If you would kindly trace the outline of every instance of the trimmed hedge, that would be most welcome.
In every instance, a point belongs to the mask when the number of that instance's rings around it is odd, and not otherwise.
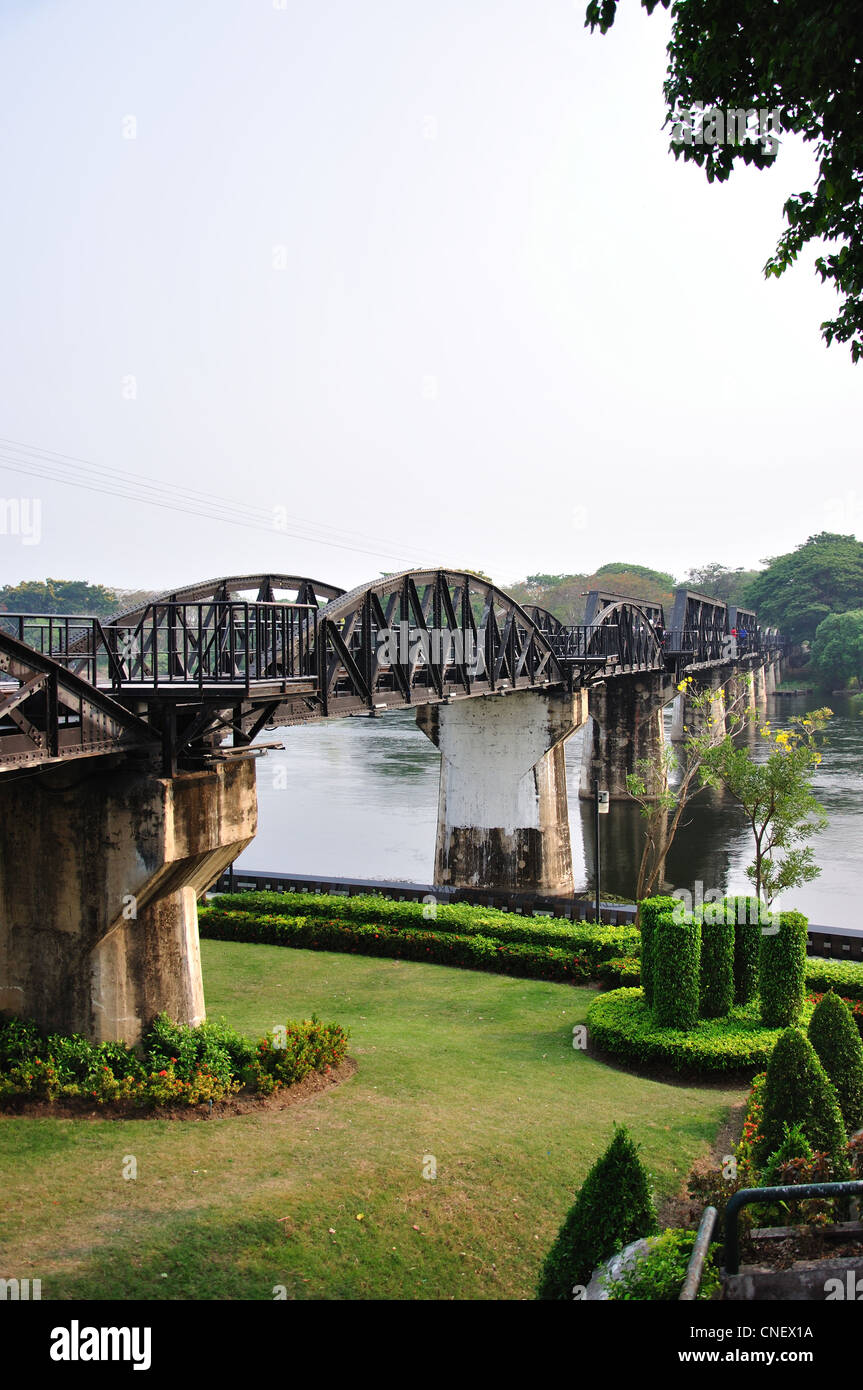
[[[661,913],[655,920],[652,942],[653,1004],[657,1026],[685,1031],[694,1028],[698,1021],[699,1012],[701,952],[701,922],[695,918],[679,923],[675,921],[671,913]]]
[[[632,1241],[657,1232],[658,1225],[651,1195],[649,1177],[638,1155],[638,1150],[625,1127],[619,1127],[605,1152],[591,1168],[546,1258],[540,1275],[537,1299],[573,1301],[575,1286],[586,1288],[593,1273],[603,1261]]]
[[[863,1039],[863,1001],[839,996],[847,1006],[852,1019],[860,1034]],[[824,998],[824,994],[817,992],[807,995],[807,1002],[817,1005]]]
[[[700,979],[699,1014],[705,1018],[720,1018],[727,1015],[734,1002],[735,923],[726,921],[724,912],[712,912],[705,906],[701,926]]]
[[[830,1156],[836,1180],[848,1175],[847,1138],[836,1090],[827,1075],[808,1037],[799,1028],[789,1027],[781,1032],[769,1061],[764,1089],[760,1132],[754,1144],[753,1153],[756,1164],[762,1166],[782,1147],[787,1127],[799,1125],[813,1149]]]
[[[594,967],[613,956],[640,954],[641,936],[634,926],[601,925],[527,917],[518,914],[460,904],[427,905],[419,902],[398,902],[370,895],[363,896],[257,893],[219,895],[200,907],[199,914],[212,921],[215,914],[264,917],[268,919],[323,921],[396,930],[415,929],[442,935],[474,936],[516,944],[559,948],[589,959]],[[423,914],[433,909],[433,918]]]
[[[653,948],[653,939],[656,922],[660,916],[673,912],[679,901],[671,896],[658,895],[641,901],[639,905],[639,915],[641,938],[641,983],[647,1003],[652,1006],[654,1001]]]
[[[832,992],[824,995],[814,1010],[808,1031],[810,1041],[827,1075],[836,1089],[843,1118],[849,1135],[863,1125],[863,1044],[856,1024],[846,1003]]]
[[[832,989],[844,997],[863,1001],[863,962],[839,961],[809,957],[806,964],[805,982],[808,989],[817,992],[825,993]]]
[[[601,983],[607,988],[631,987],[638,986],[640,982],[640,961],[634,957],[614,957],[601,963],[598,968],[598,976]]]
[[[198,917],[201,937],[412,960],[566,983],[586,982],[595,976],[595,967],[588,955],[581,956],[557,947],[528,945],[474,935],[359,924],[313,918],[221,912],[215,913],[205,908]]]
[[[734,1006],[726,1018],[700,1021],[688,1032],[658,1026],[654,1011],[647,1007],[641,989],[621,989],[599,994],[590,1004],[586,1018],[591,1046],[637,1066],[662,1066],[683,1074],[763,1071],[781,1033],[779,1029],[765,1029],[761,1024],[757,1005]],[[806,1016],[812,1006],[805,1005]]]
[[[723,905],[727,921],[731,920],[734,925],[734,1004],[746,1004],[755,999],[759,991],[759,965],[761,934],[759,899],[753,897],[733,896],[724,898]]]
[[[806,972],[807,919],[801,912],[781,912],[777,929],[761,936],[759,967],[759,985],[762,1021],[765,1027],[789,1027],[798,1021],[803,1007]]]

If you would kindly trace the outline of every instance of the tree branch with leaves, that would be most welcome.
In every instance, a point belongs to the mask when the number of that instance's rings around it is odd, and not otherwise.
[[[783,893],[817,877],[822,870],[814,863],[814,850],[803,842],[826,827],[827,819],[812,790],[812,776],[822,757],[819,747],[831,710],[825,707],[791,719],[792,729],[773,732],[768,720],[759,724],[759,735],[771,741],[771,749],[765,761],[756,763],[749,749],[727,738],[708,752],[702,762],[699,775],[704,785],[723,786],[744,810],[753,836],[756,857],[746,871],[755,888],[756,896],[769,906]]]
[[[687,806],[708,784],[699,777],[705,759],[743,724],[744,712],[751,698],[751,686],[741,690],[731,684],[693,694],[693,677],[687,677],[676,687],[698,717],[699,731],[685,730],[683,757],[679,759],[674,749],[667,745],[651,758],[637,760],[633,774],[626,775],[628,793],[639,803],[645,823],[645,839],[637,877],[636,902],[651,896],[662,886],[665,862]],[[676,786],[671,785],[671,776],[679,767],[682,775]],[[658,794],[651,791],[658,785],[662,788]]]

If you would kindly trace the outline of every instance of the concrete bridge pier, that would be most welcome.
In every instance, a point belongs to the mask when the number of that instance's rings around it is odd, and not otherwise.
[[[555,895],[574,894],[563,743],[587,717],[587,691],[556,693],[521,690],[450,703],[419,706],[416,724],[442,752],[434,883],[444,885],[532,890]]]
[[[752,696],[754,707],[758,713],[762,715],[766,714],[768,701],[768,693],[767,666],[759,665],[752,670]]]
[[[765,692],[768,697],[774,695],[776,690],[777,684],[776,661],[768,661],[764,667],[765,685]]]
[[[726,696],[725,687],[730,685],[729,698],[733,695],[735,674],[727,667],[719,667],[695,676],[685,691],[679,695],[675,708],[671,731],[672,741],[682,742],[689,734],[698,736],[705,732],[710,718],[725,722]],[[709,690],[715,694],[712,710],[695,708],[691,697],[701,695]]]
[[[197,898],[254,838],[257,814],[254,761],[244,760],[168,779],[118,758],[107,767],[76,762],[0,784],[0,1010],[32,1018],[49,1031],[82,1033],[93,1041],[120,1040],[135,1045],[152,1017],[163,1010],[177,1021],[195,1025],[205,1017],[197,922]]]
[[[723,672],[724,680],[724,702],[726,714],[733,709],[742,717],[748,709],[755,709],[757,705],[757,693],[754,672],[751,668],[732,667],[729,674],[727,669]]]
[[[635,772],[637,763],[643,759],[655,760],[664,747],[663,709],[674,697],[676,689],[665,672],[649,672],[630,677],[605,681],[591,689],[589,695],[589,723],[585,731],[579,796],[592,798],[595,779],[613,800],[629,799],[626,783],[627,775]],[[648,781],[648,795],[657,796],[663,791],[667,780],[664,775],[654,774]]]

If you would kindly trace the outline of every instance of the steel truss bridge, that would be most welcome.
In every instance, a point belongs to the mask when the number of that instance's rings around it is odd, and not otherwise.
[[[569,627],[538,606],[521,606],[501,589],[473,574],[440,569],[387,576],[348,592],[304,577],[277,574],[219,578],[172,592],[110,620],[42,614],[0,614],[0,775],[83,757],[161,752],[165,774],[259,752],[249,746],[264,729],[523,689],[570,688],[644,673],[698,671],[727,662],[762,663],[782,649],[778,632],[759,629],[755,615],[683,589],[677,592],[668,628],[662,607],[597,590],[589,595],[585,624]],[[747,633],[736,646],[731,630]]]

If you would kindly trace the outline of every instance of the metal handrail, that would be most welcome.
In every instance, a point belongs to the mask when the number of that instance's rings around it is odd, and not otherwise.
[[[834,1198],[863,1196],[863,1180],[847,1181],[741,1189],[732,1195],[728,1202],[725,1215],[726,1229],[725,1235],[724,1266],[726,1275],[736,1275],[739,1271],[739,1236],[737,1219],[740,1208],[754,1203],[769,1205],[774,1202],[781,1202],[819,1197]]]
[[[705,1209],[701,1219],[683,1284],[678,1301],[694,1301],[697,1297],[703,1275],[704,1266],[709,1250],[711,1238],[717,1221],[717,1209],[709,1205]]]

